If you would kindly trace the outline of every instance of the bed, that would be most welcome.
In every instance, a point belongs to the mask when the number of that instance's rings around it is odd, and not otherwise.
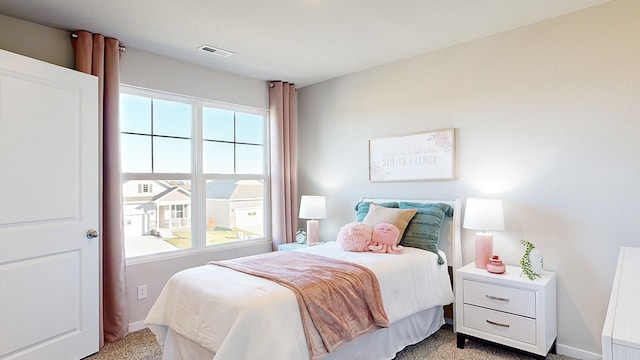
[[[306,254],[356,264],[372,272],[379,283],[380,297],[388,319],[388,327],[378,327],[374,331],[365,333],[322,356],[312,352],[305,336],[306,330],[297,298],[292,290],[273,281],[214,264],[208,264],[179,272],[168,281],[146,318],[145,323],[163,346],[163,360],[192,359],[196,360],[255,359],[350,359],[355,358],[390,359],[406,346],[423,340],[438,330],[444,323],[443,306],[452,303],[454,299],[447,266],[452,266],[454,270],[461,266],[460,233],[460,215],[461,201],[362,199],[356,208],[358,220],[362,222],[361,204],[381,204],[391,208],[400,203],[418,206],[432,204],[447,204],[452,211],[452,216],[444,218],[438,232],[438,248],[430,251],[405,245],[401,255],[341,251],[334,241],[297,250],[289,255]]]

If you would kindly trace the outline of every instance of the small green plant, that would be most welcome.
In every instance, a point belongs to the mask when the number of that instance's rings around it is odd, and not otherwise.
[[[523,256],[520,261],[520,264],[522,269],[522,273],[527,276],[530,280],[534,280],[541,277],[541,276],[533,271],[531,267],[530,256],[531,251],[536,247],[533,244],[523,239],[519,242],[525,246],[525,252]]]

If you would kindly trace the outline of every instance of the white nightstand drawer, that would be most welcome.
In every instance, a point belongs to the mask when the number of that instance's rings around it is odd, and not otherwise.
[[[530,318],[492,310],[471,305],[464,304],[464,326],[488,333],[535,345],[536,343],[536,321]]]
[[[463,284],[464,288],[463,293],[465,304],[471,304],[491,309],[507,312],[532,318],[536,317],[535,291],[531,291],[474,281],[465,279]]]

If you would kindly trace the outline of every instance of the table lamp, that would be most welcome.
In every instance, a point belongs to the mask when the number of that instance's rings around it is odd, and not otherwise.
[[[319,243],[319,224],[318,219],[322,219],[326,218],[326,200],[324,196],[304,195],[301,198],[299,214],[299,218],[303,219],[307,219],[307,244],[310,246],[315,245]]]
[[[467,198],[463,228],[480,231],[475,235],[475,267],[485,269],[490,258],[493,254],[493,235],[486,232],[489,231],[504,231],[504,221],[502,200],[494,199],[487,199]]]

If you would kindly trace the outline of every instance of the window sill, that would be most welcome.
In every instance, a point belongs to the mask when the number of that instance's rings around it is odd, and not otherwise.
[[[210,255],[211,260],[219,260],[261,253],[272,251],[272,240],[260,239],[258,240],[251,240],[241,241],[210,246],[206,248],[196,249],[186,249],[127,258],[126,263],[127,266],[154,262],[165,261],[173,259],[185,259],[191,257],[198,257]]]

